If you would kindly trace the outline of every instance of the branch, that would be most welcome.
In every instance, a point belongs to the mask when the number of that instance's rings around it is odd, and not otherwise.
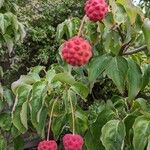
[[[123,44],[124,40],[124,35],[121,31],[119,27],[116,28],[121,38],[121,41]]]
[[[122,54],[125,55],[129,55],[142,51],[146,49],[148,47],[145,45],[138,48],[135,48],[135,49],[131,51],[127,51],[124,53]]]

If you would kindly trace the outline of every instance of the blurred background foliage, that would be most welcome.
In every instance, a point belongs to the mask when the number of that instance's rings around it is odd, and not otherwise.
[[[81,18],[83,15],[83,5],[85,0],[48,0],[36,0],[32,1],[30,0],[24,1],[20,0],[12,2],[14,1],[7,1],[3,8],[3,12],[7,10],[7,11],[11,11],[16,14],[19,20],[25,25],[26,33],[26,37],[21,45],[20,43],[14,46],[13,51],[10,56],[6,49],[1,47],[0,54],[0,66],[2,66],[4,74],[2,81],[3,85],[9,85],[18,78],[21,74],[25,74],[30,67],[37,65],[43,65],[48,67],[51,64],[56,62],[56,55],[58,52],[58,43],[55,39],[56,28],[58,24],[62,22],[66,19],[73,16]]]

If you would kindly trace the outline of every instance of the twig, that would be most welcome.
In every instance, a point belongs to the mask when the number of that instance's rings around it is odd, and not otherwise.
[[[145,45],[143,46],[142,46],[131,51],[127,51],[124,53],[122,54],[125,55],[129,55],[142,51],[146,49],[148,47]]]
[[[116,28],[121,38],[121,41],[123,44],[124,40],[124,36],[119,27]]]
[[[86,15],[85,15],[82,20],[81,23],[78,34],[79,37],[81,35],[82,29],[85,21]]]
[[[132,39],[126,43],[123,44],[120,50],[119,54],[121,55],[126,52],[129,47],[130,47],[130,42],[131,44]]]

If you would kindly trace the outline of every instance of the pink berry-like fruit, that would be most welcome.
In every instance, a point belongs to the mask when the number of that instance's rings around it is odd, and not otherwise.
[[[80,66],[84,65],[88,63],[90,58],[92,57],[92,48],[88,41],[78,36],[76,36],[72,38],[65,42],[62,49],[61,48],[61,53],[62,57],[64,60],[65,61],[69,64],[73,66]]]
[[[54,140],[49,140],[51,141],[41,141],[38,146],[38,150],[57,150],[58,149],[57,144]]]
[[[63,138],[63,143],[65,150],[82,150],[82,149],[84,142],[83,138],[79,135],[75,134],[76,135],[70,134],[66,134]]]
[[[106,2],[104,1],[106,0],[87,0],[86,4],[85,5],[85,12],[87,16],[90,20],[95,22],[100,21],[102,21],[105,17],[108,11],[108,6]]]

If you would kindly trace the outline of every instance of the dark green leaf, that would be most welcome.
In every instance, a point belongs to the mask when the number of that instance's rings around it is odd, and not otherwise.
[[[17,136],[19,137],[15,138],[13,142],[14,146],[14,150],[23,150],[24,148],[24,141],[22,137],[21,136]]]
[[[90,83],[96,82],[94,81],[105,71],[109,64],[112,58],[111,56],[103,55],[98,57],[93,58],[91,62],[90,63],[89,67],[88,76]]]
[[[66,114],[63,114],[55,118],[54,119],[52,123],[52,129],[55,139],[58,139],[63,130],[63,128],[67,122],[66,121]]]
[[[11,121],[11,117],[9,113],[1,113],[0,116],[0,128],[3,130],[9,131],[11,127],[12,123]]]
[[[126,60],[128,61],[128,66],[129,66],[127,78],[128,95],[129,99],[132,99],[136,97],[140,90],[142,85],[142,73],[140,68],[138,64],[137,64],[131,59]]]
[[[144,21],[143,26],[143,31],[145,39],[147,46],[147,47],[150,51],[150,21],[147,17]]]
[[[81,96],[81,98],[85,99],[88,95],[89,94],[89,90],[87,86],[80,82],[77,82],[71,86],[71,89],[79,95]]]
[[[4,138],[1,134],[0,136],[0,150],[7,150],[7,143],[5,138],[4,140]]]
[[[88,122],[87,113],[81,109],[80,108],[77,108],[76,112],[75,110],[75,117],[76,127],[75,125],[76,131],[77,133],[84,134],[85,132],[88,128]]]
[[[113,80],[114,84],[116,84],[117,87],[121,94],[122,93],[123,95],[125,88],[125,80],[127,75],[128,65],[126,59],[120,56],[117,56],[113,58],[109,64],[109,66],[107,68],[106,73],[110,79],[111,78]]]
[[[143,80],[142,88],[143,90],[146,86],[146,84],[147,86],[150,81],[150,63],[149,65],[145,65],[144,71]]]

